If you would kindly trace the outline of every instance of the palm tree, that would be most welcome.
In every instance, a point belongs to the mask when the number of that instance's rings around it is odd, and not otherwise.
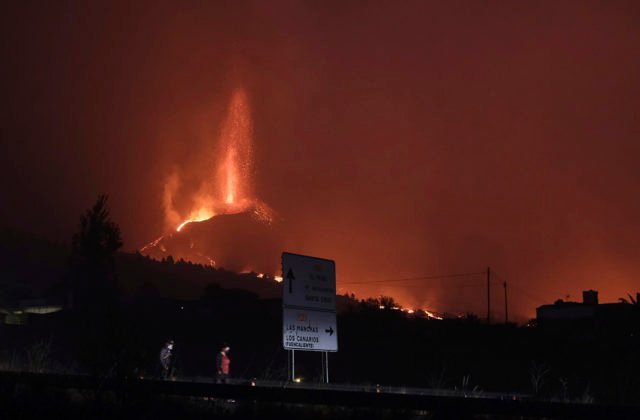
[[[628,299],[623,297],[619,298],[619,302],[625,304],[640,305],[640,293],[638,293],[635,298],[630,294],[628,294]]]

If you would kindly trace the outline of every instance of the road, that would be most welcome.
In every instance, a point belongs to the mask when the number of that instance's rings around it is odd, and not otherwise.
[[[236,380],[229,384],[214,384],[210,378],[182,378],[178,380],[163,381],[155,379],[101,379],[87,376],[9,372],[0,372],[0,388],[5,391],[18,384],[28,384],[40,387],[128,392],[134,394],[138,392],[189,397],[202,397],[220,399],[232,399],[239,402],[252,401],[390,409],[408,409],[465,414],[504,415],[572,419],[640,420],[640,406],[618,406],[598,404],[588,404],[535,400],[525,395],[434,390],[413,388],[346,385],[332,384],[313,384],[267,381]]]

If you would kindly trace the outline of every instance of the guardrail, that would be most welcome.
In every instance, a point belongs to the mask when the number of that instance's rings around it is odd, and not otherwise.
[[[489,396],[440,395],[424,393],[398,392],[389,392],[374,386],[367,389],[358,389],[354,386],[349,389],[337,389],[340,385],[311,386],[307,384],[268,382],[260,382],[237,384],[217,384],[199,381],[164,381],[152,379],[137,379],[125,380],[85,376],[7,372],[0,372],[0,389],[5,390],[18,384],[31,385],[41,387],[128,392],[140,392],[189,397],[202,397],[237,400],[352,407],[361,407],[395,409],[410,409],[465,414],[504,415],[570,419],[602,419],[611,420],[640,419],[640,406],[618,406],[610,405],[569,403],[516,398],[510,394],[493,394]]]

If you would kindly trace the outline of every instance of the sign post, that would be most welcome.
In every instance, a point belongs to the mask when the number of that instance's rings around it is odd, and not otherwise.
[[[336,313],[336,286],[335,261],[284,252],[282,256],[282,276],[284,280],[283,291],[283,349],[293,351],[297,350],[322,352],[323,368],[323,381],[328,382],[328,352],[338,352]],[[292,380],[295,379],[294,361],[292,353]]]

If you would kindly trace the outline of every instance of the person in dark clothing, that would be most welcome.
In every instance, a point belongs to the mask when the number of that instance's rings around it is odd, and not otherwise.
[[[228,356],[228,352],[230,351],[230,347],[226,344],[224,344],[221,349],[216,356],[216,383],[220,383],[227,384],[230,371],[230,359]]]
[[[161,378],[167,380],[170,376],[171,365],[172,359],[172,352],[174,343],[173,340],[168,340],[163,347],[160,352],[159,359],[160,357],[161,374]]]

